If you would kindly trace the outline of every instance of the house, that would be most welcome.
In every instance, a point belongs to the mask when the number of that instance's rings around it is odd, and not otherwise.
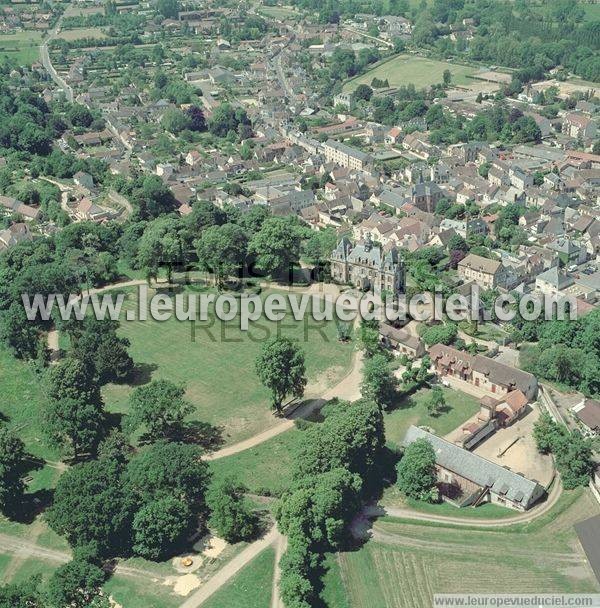
[[[13,223],[8,229],[0,230],[0,252],[22,242],[32,240],[33,237],[27,225],[23,223]]]
[[[372,243],[369,234],[365,240],[354,245],[347,237],[342,238],[331,256],[331,273],[333,280],[342,283],[351,284],[362,290],[373,290],[377,295],[385,291],[396,296],[404,291],[405,281],[405,271],[404,264],[396,247],[392,247],[386,251]]]
[[[73,182],[77,185],[87,189],[88,190],[94,190],[94,182],[93,177],[88,173],[79,171],[73,175]]]
[[[443,196],[443,192],[436,183],[431,181],[429,182],[420,182],[414,185],[411,191],[412,204],[421,210],[429,213],[433,213],[438,202]]]
[[[529,373],[482,355],[473,355],[442,344],[435,344],[428,350],[432,363],[432,371],[441,377],[453,377],[479,388],[491,395],[500,398],[506,397],[511,392],[517,390],[524,394],[528,401],[533,401],[537,395],[538,385],[536,377]]]
[[[395,145],[401,142],[402,138],[402,131],[399,127],[395,126],[390,129],[386,134],[384,140],[386,144],[391,145]]]
[[[505,283],[505,271],[501,262],[497,260],[493,260],[473,254],[468,254],[458,265],[458,275],[465,281],[473,281],[484,289],[492,289]]]
[[[600,401],[593,399],[584,399],[583,401],[571,408],[576,417],[579,421],[585,435],[589,437],[595,437],[600,436]]]
[[[562,272],[556,265],[537,275],[535,282],[535,288],[537,291],[547,295],[555,295],[564,289],[571,286],[574,282],[573,278]]]
[[[370,155],[340,142],[331,139],[324,143],[324,153],[327,162],[331,162],[341,166],[353,169],[362,170],[372,163],[372,159]]]
[[[353,97],[352,93],[347,92],[343,92],[335,95],[333,101],[334,107],[339,105],[350,109],[351,105],[352,105]]]
[[[84,198],[80,200],[75,209],[75,215],[79,220],[86,221],[101,222],[110,218],[112,214],[111,210],[98,206],[89,199]]]
[[[588,117],[582,114],[576,113],[570,113],[565,116],[562,127],[562,131],[569,136],[575,138],[582,138],[587,139],[595,137],[596,133],[596,124]]]
[[[196,150],[192,150],[187,153],[187,154],[185,158],[185,161],[188,165],[193,167],[197,165],[202,161],[202,157],[200,153]]]
[[[3,196],[0,195],[0,207],[3,207],[7,211],[15,213],[22,216],[27,220],[38,220],[41,215],[40,209],[27,205],[14,198]]]
[[[460,507],[467,506],[476,506],[485,502],[489,502],[522,511],[528,510],[544,496],[545,490],[541,485],[507,468],[483,458],[431,433],[412,425],[408,430],[403,442],[405,448],[421,438],[429,441],[433,448],[436,456],[436,470],[439,490],[444,499]]]
[[[519,419],[525,413],[528,403],[528,399],[521,390],[516,389],[497,399],[489,396],[484,396],[480,401],[480,416],[486,420],[496,420],[498,427],[504,428],[509,426]]]
[[[411,334],[408,331],[394,327],[386,323],[380,323],[379,328],[380,341],[386,347],[394,349],[399,353],[414,359],[422,357],[426,351],[423,343],[418,337]]]

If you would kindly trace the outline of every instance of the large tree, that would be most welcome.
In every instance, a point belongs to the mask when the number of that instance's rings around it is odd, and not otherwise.
[[[205,496],[210,476],[208,465],[202,458],[202,450],[197,446],[178,443],[160,441],[144,449],[129,461],[125,475],[125,484],[139,505],[143,505],[165,497],[174,497],[185,502],[193,514],[201,518],[207,515]]]
[[[278,413],[282,413],[282,404],[285,398],[290,395],[296,398],[302,397],[307,383],[304,354],[297,342],[287,337],[280,336],[272,338],[264,344],[261,351],[256,360],[255,367],[259,379],[266,388],[271,392],[273,409]]]
[[[100,567],[85,560],[76,557],[71,561],[61,566],[53,573],[48,585],[48,598],[52,607],[60,608],[64,607],[75,608],[89,608],[100,593],[102,585],[105,579],[105,573]]]
[[[155,380],[148,384],[135,389],[130,396],[130,412],[127,425],[130,430],[143,429],[146,437],[152,441],[176,436],[181,433],[183,422],[186,416],[194,411],[194,406],[184,399],[185,389],[168,380]]]
[[[24,445],[22,441],[4,424],[0,424],[0,510],[4,513],[14,513],[18,507],[23,495],[25,486],[23,480],[23,467],[26,456]]]
[[[54,495],[53,505],[46,512],[45,516],[51,528],[59,534],[65,536],[72,546],[94,546],[100,555],[111,556],[119,553],[128,547],[130,540],[131,519],[133,514],[131,501],[123,486],[119,469],[109,459],[102,459],[74,466],[66,470],[59,479]]]
[[[50,400],[44,411],[44,430],[52,444],[77,460],[81,456],[95,451],[105,431],[105,413],[100,404],[67,397],[59,400]]]
[[[207,503],[211,513],[209,521],[210,527],[215,530],[217,534],[228,542],[233,543],[249,539],[257,530],[257,520],[244,498],[245,488],[231,478],[223,478],[213,483],[207,495]]]
[[[302,236],[301,230],[291,219],[275,217],[266,219],[257,233],[250,239],[249,251],[256,256],[256,265],[258,269],[273,276],[290,276],[299,259]]]
[[[202,268],[214,274],[215,281],[219,287],[228,276],[240,276],[247,253],[247,239],[243,230],[235,224],[225,224],[221,226],[213,226],[205,229],[196,244],[199,262]]]
[[[191,511],[186,503],[174,497],[167,496],[148,503],[139,510],[134,517],[133,524],[134,540],[133,549],[136,554],[147,559],[156,560],[172,554],[181,544],[184,539],[191,531],[192,522]]]
[[[438,494],[436,486],[437,480],[435,465],[436,461],[435,454],[432,444],[425,439],[418,439],[409,445],[405,450],[402,458],[397,467],[397,483],[399,488],[407,497],[423,501],[432,502],[438,500]]]
[[[398,381],[392,370],[387,357],[382,354],[376,354],[371,358],[365,360],[363,370],[363,380],[361,384],[361,392],[363,397],[375,402],[383,409],[390,409],[394,404],[397,395]]]

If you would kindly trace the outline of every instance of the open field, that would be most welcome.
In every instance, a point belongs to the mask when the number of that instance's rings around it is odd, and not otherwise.
[[[443,436],[456,428],[479,410],[478,399],[459,391],[448,388],[443,388],[444,395],[448,409],[438,417],[431,417],[427,411],[427,401],[430,393],[429,389],[420,389],[411,395],[402,397],[396,408],[385,416],[386,440],[397,447],[402,441],[408,428],[412,425],[431,427],[438,435]]]
[[[370,84],[375,77],[383,80],[388,79],[390,86],[395,87],[412,84],[417,88],[424,88],[443,81],[443,73],[447,68],[452,74],[452,85],[465,85],[472,82],[468,77],[476,72],[475,68],[463,65],[444,62],[413,55],[402,54],[380,63],[367,72],[346,82],[343,88],[344,91],[352,91],[360,84]]]
[[[275,19],[280,20],[298,18],[302,15],[291,7],[283,6],[261,6],[258,10],[259,14]]]
[[[7,421],[10,427],[14,429],[24,442],[29,453],[36,457],[51,460],[58,460],[58,453],[47,445],[43,432],[39,414],[43,406],[44,398],[40,380],[30,365],[16,359],[4,348],[0,346],[0,393],[2,397],[0,404],[0,413]]]
[[[135,362],[143,368],[136,382],[141,383],[151,379],[164,378],[184,384],[187,390],[186,397],[197,407],[193,418],[220,427],[225,444],[245,439],[274,425],[278,421],[271,412],[269,394],[256,377],[254,362],[265,340],[279,333],[297,339],[305,352],[307,373],[309,379],[306,396],[320,396],[323,391],[337,383],[349,369],[354,348],[352,343],[342,344],[338,341],[335,323],[318,323],[306,316],[305,322],[295,322],[291,316],[278,323],[263,319],[251,324],[248,333],[239,329],[239,319],[223,322],[211,320],[197,323],[194,330],[190,322],[181,322],[174,319],[165,322],[147,321],[122,321],[120,334],[131,341],[130,352]],[[113,412],[124,413],[128,412],[128,397],[132,389],[131,385],[109,385],[103,390],[107,406]],[[129,290],[126,308],[137,306],[135,292]]]
[[[67,30],[62,30],[57,37],[69,41],[89,38],[98,39],[102,39],[108,37],[100,28],[92,27],[89,28],[78,28]]]
[[[104,6],[98,6],[82,7],[71,4],[65,9],[64,13],[64,17],[70,17],[87,16],[97,14],[105,14]]]
[[[271,546],[263,551],[247,565],[229,582],[203,604],[205,608],[269,608],[271,598],[275,556],[275,551]]]
[[[585,559],[572,525],[599,512],[600,508],[586,489],[565,493],[551,513],[529,524],[495,530],[455,529],[447,527],[395,522],[385,518],[374,523],[372,539],[359,550],[340,554],[342,576],[351,606],[369,606],[373,608],[394,608],[401,606],[430,608],[433,593],[504,593],[508,590],[513,593],[558,592],[572,593],[597,592],[598,586]]]
[[[14,34],[4,34],[0,35],[0,57],[6,56],[14,60],[19,64],[31,64],[39,59],[39,45],[41,41],[41,33],[37,31],[24,31]]]

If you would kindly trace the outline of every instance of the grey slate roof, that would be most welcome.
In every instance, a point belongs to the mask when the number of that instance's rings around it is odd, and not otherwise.
[[[410,426],[402,445],[407,446],[421,438],[428,440],[432,445],[436,454],[436,461],[438,465],[455,473],[473,482],[482,487],[489,487],[493,493],[504,496],[509,500],[527,506],[539,496],[540,490],[539,484],[503,467],[415,426]]]

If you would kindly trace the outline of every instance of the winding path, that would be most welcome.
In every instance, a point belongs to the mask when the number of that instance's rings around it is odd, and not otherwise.
[[[279,542],[281,536],[274,525],[265,536],[251,544],[235,557],[221,568],[215,575],[202,584],[201,588],[193,594],[185,601],[181,604],[180,608],[196,608],[201,605],[239,572],[245,566],[269,546]]]

